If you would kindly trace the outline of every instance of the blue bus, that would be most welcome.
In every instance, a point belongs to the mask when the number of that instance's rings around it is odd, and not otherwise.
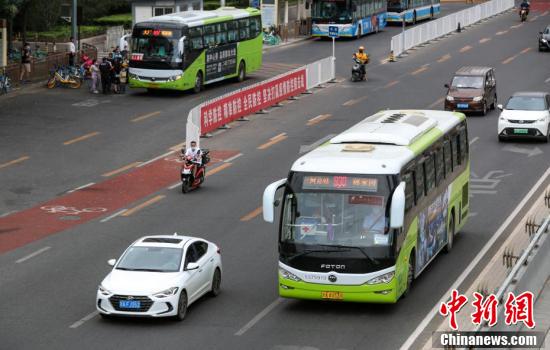
[[[432,19],[440,13],[440,0],[387,0],[387,22],[392,23],[402,23],[403,18],[405,19],[405,23],[410,23],[415,24],[417,20],[426,19]]]
[[[312,36],[317,37],[328,37],[328,26],[339,26],[339,36],[357,38],[369,33],[377,32],[386,26],[386,0],[313,0],[311,4],[312,8]]]

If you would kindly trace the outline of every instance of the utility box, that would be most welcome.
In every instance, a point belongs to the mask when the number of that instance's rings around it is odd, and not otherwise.
[[[7,24],[5,19],[0,19],[0,67],[4,67],[7,66],[7,40],[8,42],[7,33]]]

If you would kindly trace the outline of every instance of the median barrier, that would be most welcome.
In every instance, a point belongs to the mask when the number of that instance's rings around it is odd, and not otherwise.
[[[390,51],[393,51],[394,55],[399,56],[408,50],[412,48],[458,30],[458,28],[464,29],[464,28],[482,20],[493,16],[514,7],[514,0],[493,0],[477,5],[455,13],[433,20],[421,25],[416,26],[392,37],[390,45]]]
[[[192,140],[199,142],[199,138],[211,136],[211,132],[226,125],[234,120],[245,120],[245,116],[263,111],[272,106],[276,106],[281,102],[306,92],[325,83],[332,81],[336,77],[333,57],[328,57],[271,78],[231,92],[204,102],[189,111],[186,127],[186,138],[187,148]]]

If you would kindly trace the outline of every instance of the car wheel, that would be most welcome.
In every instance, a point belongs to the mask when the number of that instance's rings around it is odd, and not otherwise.
[[[195,93],[199,93],[202,89],[203,81],[203,77],[202,72],[199,71],[197,74],[195,81],[195,84],[193,90]]]
[[[445,252],[448,253],[451,251],[454,243],[455,229],[455,225],[454,214],[455,213],[451,212],[451,215],[449,227],[447,230],[447,237],[448,241],[444,249]]]
[[[507,140],[506,137],[505,137],[501,135],[499,135],[498,138],[499,142],[505,142]]]
[[[547,131],[547,133],[543,140],[544,143],[548,143],[550,140],[550,126],[549,124]]]
[[[99,314],[102,319],[108,320],[113,318],[113,316],[108,314],[100,313]]]
[[[409,295],[414,278],[415,262],[414,252],[411,252],[411,255],[409,259],[408,270],[407,279],[406,284],[407,282],[406,288],[402,295],[403,298]]]
[[[184,290],[180,293],[180,296],[178,302],[178,306],[176,318],[177,321],[183,321],[187,315],[188,305],[187,292]]]
[[[220,294],[221,284],[221,272],[219,268],[216,268],[216,269],[213,275],[212,281],[212,285],[210,293],[211,296],[214,297],[218,296]]]
[[[483,104],[482,114],[484,117],[487,113],[487,104],[485,101]]]
[[[491,106],[491,110],[495,110],[496,109],[497,101],[497,96],[495,93],[494,97],[493,102]]]

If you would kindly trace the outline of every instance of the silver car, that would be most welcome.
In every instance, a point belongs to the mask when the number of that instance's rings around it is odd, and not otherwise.
[[[539,51],[543,51],[550,50],[550,25],[548,26],[547,26],[543,32],[539,32],[538,44],[539,50]]]

